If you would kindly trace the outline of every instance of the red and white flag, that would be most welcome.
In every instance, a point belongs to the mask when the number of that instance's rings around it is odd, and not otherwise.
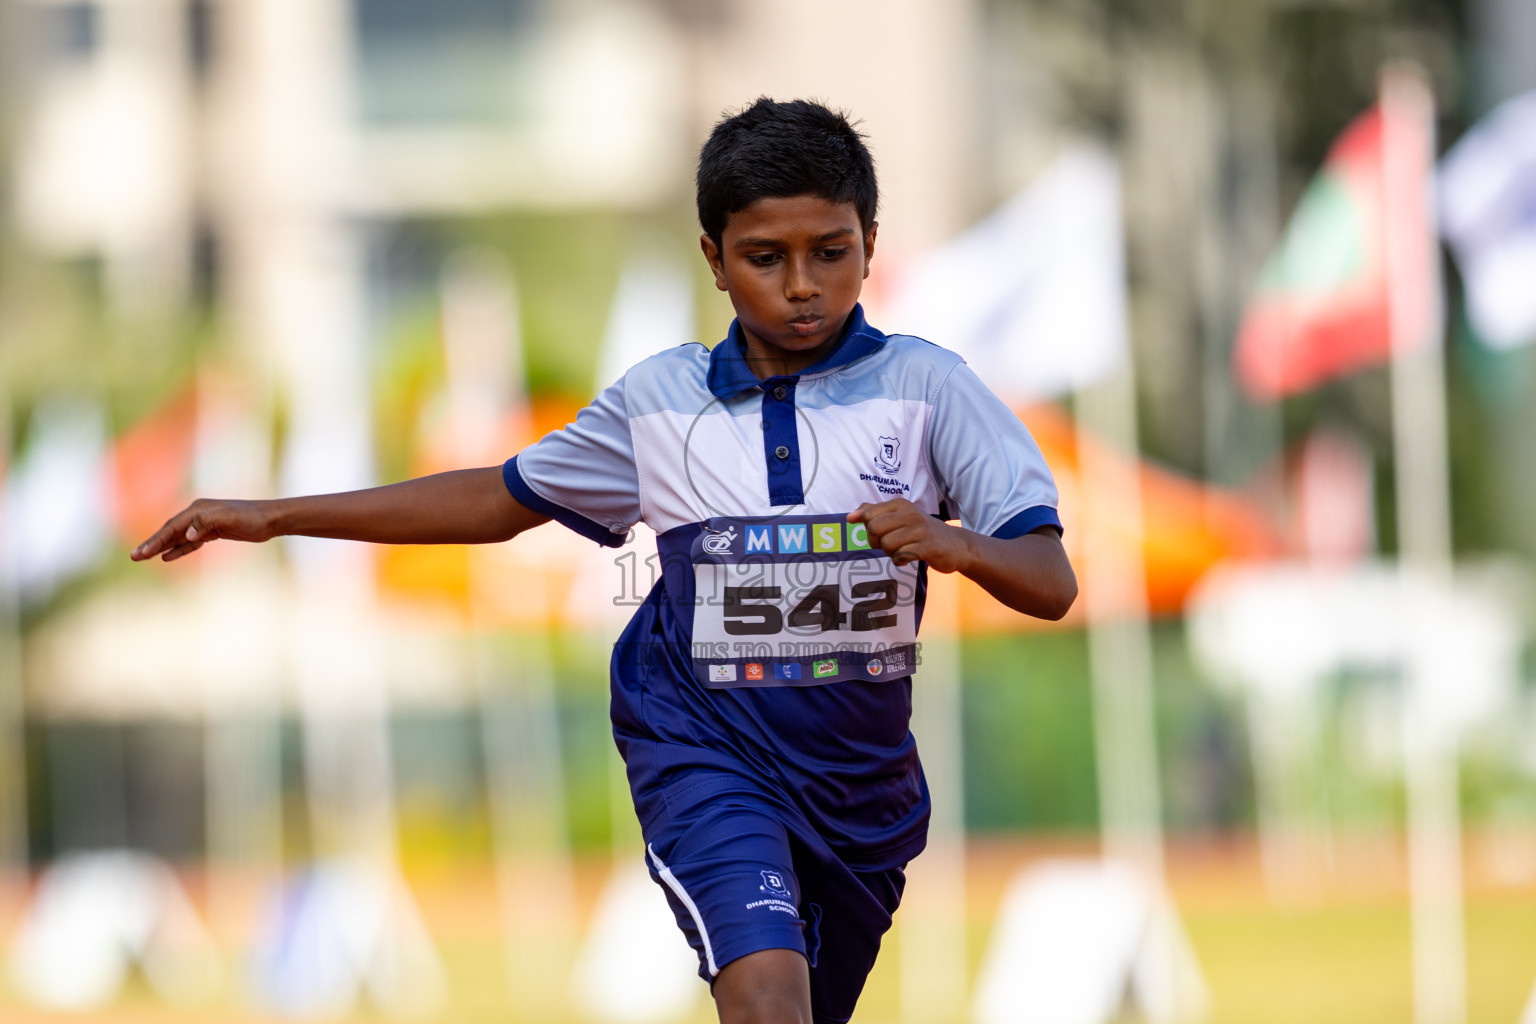
[[[1424,135],[1428,128],[1416,111],[1385,99],[1352,121],[1332,146],[1321,169],[1304,192],[1279,243],[1262,272],[1240,328],[1234,355],[1235,373],[1244,390],[1254,398],[1272,400],[1311,389],[1326,381],[1389,360],[1397,337],[1408,347],[1426,343],[1432,336],[1438,317],[1438,278],[1428,196],[1433,174]]]

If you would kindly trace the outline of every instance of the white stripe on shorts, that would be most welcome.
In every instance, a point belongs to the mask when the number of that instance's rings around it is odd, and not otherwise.
[[[719,970],[715,962],[709,937],[703,921],[696,905],[673,873],[659,857],[648,843],[647,850],[662,880],[686,907],[692,918],[703,944],[707,967],[711,977],[718,975]]]

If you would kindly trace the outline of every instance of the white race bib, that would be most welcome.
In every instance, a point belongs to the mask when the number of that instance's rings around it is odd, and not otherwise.
[[[713,687],[818,685],[846,680],[874,680],[909,676],[915,665],[921,575],[917,563],[899,567],[883,552],[869,549],[865,525],[848,523],[844,515],[782,517],[766,521],[712,519],[692,550],[695,596],[692,634],[695,669],[701,683]]]

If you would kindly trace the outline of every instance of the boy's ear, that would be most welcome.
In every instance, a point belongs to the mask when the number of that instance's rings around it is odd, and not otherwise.
[[[721,291],[728,291],[726,283],[720,249],[711,236],[706,233],[700,236],[701,249],[713,273],[717,289]]]
[[[870,264],[874,254],[878,225],[878,221],[872,222],[864,240],[864,266],[863,275],[866,280],[870,273]]]

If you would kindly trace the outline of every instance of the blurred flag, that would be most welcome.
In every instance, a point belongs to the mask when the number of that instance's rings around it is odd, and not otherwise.
[[[1240,329],[1235,354],[1237,379],[1253,397],[1272,399],[1311,388],[1325,380],[1385,360],[1390,352],[1390,321],[1383,241],[1382,112],[1374,107],[1350,125],[1331,148],[1323,168],[1306,189],[1279,244],[1263,270]]]
[[[633,365],[655,353],[695,340],[693,296],[687,269],[673,259],[659,256],[640,256],[629,261],[623,269],[610,312],[601,350],[595,383],[599,391],[614,383]]]
[[[441,334],[446,374],[445,384],[424,410],[418,425],[419,445],[412,471],[418,475],[468,467],[497,465],[533,438],[526,388],[518,295],[515,280],[505,259],[493,250],[472,248],[453,253],[444,265],[441,281]],[[472,551],[464,545],[392,545],[375,550],[379,583],[393,594],[444,599],[469,614],[471,600],[471,569]]]
[[[136,544],[161,526],[171,513],[186,504],[191,480],[199,410],[196,390],[188,388],[116,438],[109,451],[115,497],[114,526],[118,539],[129,545]]]
[[[105,419],[100,407],[90,403],[58,402],[42,405],[33,416],[30,441],[25,453],[11,468],[4,486],[0,520],[6,524],[0,539],[0,576],[9,591],[28,601],[45,599],[61,581],[95,563],[107,540],[112,496],[106,455]]]
[[[1455,252],[1463,274],[1469,319],[1477,335],[1492,347],[1504,349],[1536,341],[1536,91],[1506,101],[1464,136],[1440,164],[1441,229]]]
[[[468,249],[448,259],[442,278],[442,338],[447,375],[446,390],[454,465],[495,464],[530,439],[519,305],[515,279],[503,256],[489,249]]]
[[[920,262],[897,293],[889,329],[920,336],[957,352],[996,391],[1011,401],[1027,401],[1055,396],[1090,384],[1116,369],[1128,350],[1125,317],[1124,261],[1118,168],[1111,154],[1085,143],[1068,147],[1036,181],[992,215]]]
[[[1254,398],[1275,399],[1312,388],[1327,380],[1388,360],[1393,346],[1392,280],[1397,265],[1417,279],[1431,261],[1411,243],[1407,255],[1392,253],[1387,239],[1396,227],[1406,244],[1426,233],[1415,230],[1429,210],[1419,199],[1429,188],[1429,168],[1413,166],[1419,161],[1388,159],[1388,139],[1401,139],[1405,148],[1418,130],[1405,116],[1388,124],[1388,107],[1377,105],[1356,119],[1334,143],[1320,172],[1307,187],[1278,246],[1262,272],[1239,332],[1234,357],[1237,380]],[[1427,311],[1416,304],[1433,293],[1436,284],[1428,278],[1402,282],[1403,311],[1416,321]],[[1388,184],[1387,167],[1402,167],[1417,180]],[[1407,337],[1419,340],[1428,335],[1418,322],[1400,324]]]

